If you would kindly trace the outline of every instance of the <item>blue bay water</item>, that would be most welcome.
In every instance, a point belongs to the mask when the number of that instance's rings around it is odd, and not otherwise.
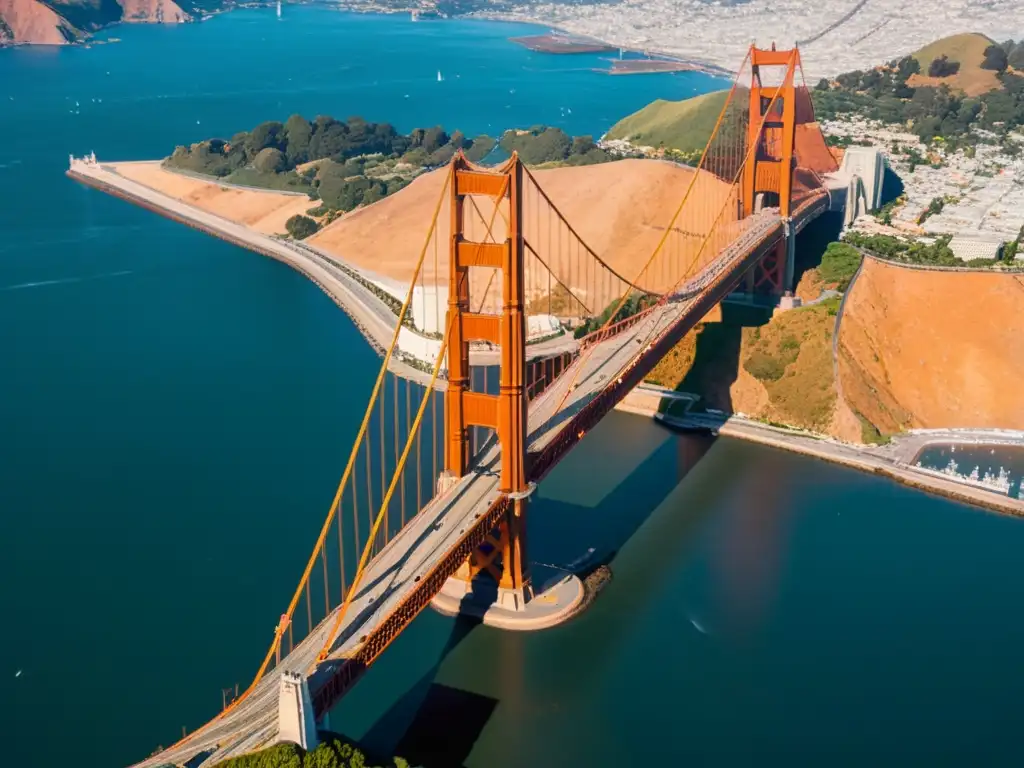
[[[10,765],[103,768],[136,760],[217,712],[222,690],[250,680],[304,564],[349,448],[379,362],[347,319],[317,288],[284,267],[75,184],[62,175],[70,152],[121,160],[160,157],[179,145],[293,114],[359,115],[407,129],[439,123],[472,134],[543,123],[594,135],[655,98],[681,98],[724,85],[699,74],[611,77],[595,72],[600,56],[552,56],[526,51],[505,39],[538,28],[476,21],[408,22],[406,18],[344,14],[322,7],[287,8],[280,23],[271,9],[236,11],[195,26],[123,26],[108,33],[122,41],[85,49],[0,51],[0,609],[0,722]],[[615,579],[587,614],[567,626],[530,636],[471,630],[427,611],[421,615],[334,714],[333,726],[387,753],[398,750],[432,765],[510,766],[640,764],[680,757],[731,765],[800,763],[1013,764],[1019,742],[1013,734],[1022,685],[1019,557],[1024,526],[862,475],[744,444],[680,439],[641,419],[614,414],[543,485],[531,510],[532,555],[541,562],[568,563],[591,547],[614,554]]]

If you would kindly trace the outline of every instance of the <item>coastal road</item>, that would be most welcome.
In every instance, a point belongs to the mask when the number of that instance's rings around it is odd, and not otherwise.
[[[258,233],[246,226],[188,204],[118,174],[111,166],[77,161],[67,173],[70,177],[231,243],[285,263],[304,275],[324,291],[353,321],[370,344],[379,352],[389,348],[398,318],[393,309],[353,276],[354,268],[343,264],[334,256],[313,247]],[[527,346],[529,358],[546,357],[575,351],[579,346],[570,333]],[[389,362],[389,371],[425,386],[430,382],[431,375],[406,361],[416,358],[400,350]],[[471,349],[471,363],[477,365],[495,365],[499,360],[498,351],[486,349]],[[444,388],[443,378],[434,383],[439,390]]]

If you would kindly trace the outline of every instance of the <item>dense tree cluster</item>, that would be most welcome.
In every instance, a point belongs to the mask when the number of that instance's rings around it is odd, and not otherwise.
[[[888,259],[910,263],[934,266],[977,267],[1020,267],[1013,261],[1020,246],[1020,239],[1005,245],[998,259],[979,258],[965,262],[957,258],[949,247],[951,236],[944,236],[929,244],[917,241],[910,241],[887,235],[869,235],[858,232],[848,232],[844,237],[845,241],[872,254]]]
[[[823,281],[828,284],[835,284],[835,290],[845,292],[862,261],[862,257],[859,251],[851,245],[841,242],[831,242],[827,246],[818,269],[820,275]]]
[[[314,749],[307,752],[295,744],[284,742],[260,751],[227,760],[220,764],[224,768],[368,768],[371,764],[363,753],[349,744],[333,736],[328,736]],[[395,758],[386,765],[396,768],[408,768],[408,762],[401,758]]]
[[[528,165],[537,165],[545,163],[554,162],[570,165],[585,165],[606,162],[614,158],[611,155],[598,147],[591,136],[571,137],[559,128],[540,126],[535,126],[526,131],[509,131],[505,133],[500,142],[501,147],[508,152],[517,151],[521,159]]]
[[[914,87],[907,84],[911,76],[920,72],[919,62],[909,56],[872,70],[851,72],[838,76],[833,83],[822,79],[813,91],[814,106],[818,117],[832,118],[839,114],[853,113],[884,122],[906,124],[926,143],[940,137],[955,146],[970,146],[978,143],[977,127],[992,132],[1010,154],[1020,152],[1019,144],[1006,138],[1007,134],[1024,126],[1024,76],[1011,70],[1014,60],[1024,65],[1024,43],[1006,42],[986,50],[986,62],[999,67],[997,76],[1002,87],[976,97],[969,97],[945,85]],[[993,51],[997,47],[1006,57],[1007,66],[1002,66],[1003,56]],[[953,63],[946,59],[938,68],[948,68]],[[934,60],[929,71],[936,67]]]
[[[416,129],[406,136],[399,133],[388,123],[370,123],[359,116],[341,120],[321,115],[311,122],[300,115],[293,115],[284,123],[273,121],[261,123],[251,131],[238,133],[229,140],[211,139],[188,147],[178,146],[166,163],[173,168],[220,177],[236,183],[279,189],[300,189],[320,198],[328,208],[345,211],[380,199],[402,188],[409,180],[398,174],[381,173],[378,177],[367,177],[366,171],[378,165],[381,159],[400,162],[413,169],[436,167],[447,163],[458,149],[473,161],[480,161],[495,147],[495,140],[484,135],[471,140],[458,131],[449,135],[440,126]],[[298,167],[317,160],[319,167],[299,173]]]

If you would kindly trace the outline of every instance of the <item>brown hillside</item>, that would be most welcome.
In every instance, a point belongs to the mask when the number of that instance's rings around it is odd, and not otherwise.
[[[766,325],[740,328],[718,323],[705,323],[689,334],[656,367],[647,378],[654,383],[701,395],[707,406],[763,420],[833,435],[849,441],[860,441],[861,428],[837,400],[832,355],[832,342],[837,302],[833,301],[777,314]]]
[[[994,71],[982,69],[980,65],[984,59],[984,51],[994,41],[983,35],[971,33],[951,36],[932,43],[913,54],[921,66],[921,74],[912,75],[907,84],[914,87],[937,86],[945,83],[952,89],[961,91],[970,96],[977,96],[1002,87]],[[927,72],[932,61],[945,54],[950,60],[959,62],[961,66],[957,74],[942,78],[927,77]]]
[[[10,31],[9,35],[0,24],[0,44],[9,43],[19,44],[24,43],[33,43],[51,45],[64,45],[67,41],[61,31],[61,27],[72,29],[69,23],[56,12],[37,0],[0,0],[0,19]]]
[[[843,394],[850,406],[886,433],[908,428],[993,427],[1024,429],[1024,320],[1024,277],[986,272],[947,272],[916,270],[868,259],[849,296],[839,335],[839,371]]]
[[[621,275],[631,280],[651,255],[687,189],[694,170],[660,161],[632,159],[597,165],[533,171],[537,181],[584,241]],[[311,238],[310,242],[355,264],[399,281],[410,280],[447,172],[443,169],[421,176],[403,190],[379,202],[342,217]],[[554,263],[561,274],[566,274],[566,263],[576,254],[574,242],[570,253],[558,243],[559,226],[528,182],[524,194],[524,236],[547,263]],[[676,228],[684,231],[705,233],[711,221],[732,191],[730,187],[711,175],[702,174],[691,198],[701,204],[688,205]],[[439,216],[438,243],[447,243],[450,221],[446,198]],[[485,230],[482,220],[472,212],[468,234],[471,240],[482,240]],[[605,287],[598,286],[594,306],[604,306],[614,298]],[[503,220],[497,217],[492,230],[498,239],[505,238]],[[476,202],[483,217],[490,217],[492,205],[483,199]],[[442,250],[438,271],[442,277],[447,275],[446,250]],[[659,274],[645,280],[645,287],[658,289]],[[427,280],[433,281],[432,255],[427,261]]]

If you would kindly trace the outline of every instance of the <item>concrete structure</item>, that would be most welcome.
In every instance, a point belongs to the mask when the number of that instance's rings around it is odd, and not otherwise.
[[[878,210],[881,204],[886,164],[883,155],[876,147],[852,145],[845,149],[840,167],[840,173],[852,180],[856,178],[860,180],[860,188],[858,194],[862,193],[868,211]]]
[[[294,743],[308,751],[314,749],[318,743],[315,714],[306,679],[299,672],[284,672],[280,677],[278,715],[279,728],[277,741]]]

